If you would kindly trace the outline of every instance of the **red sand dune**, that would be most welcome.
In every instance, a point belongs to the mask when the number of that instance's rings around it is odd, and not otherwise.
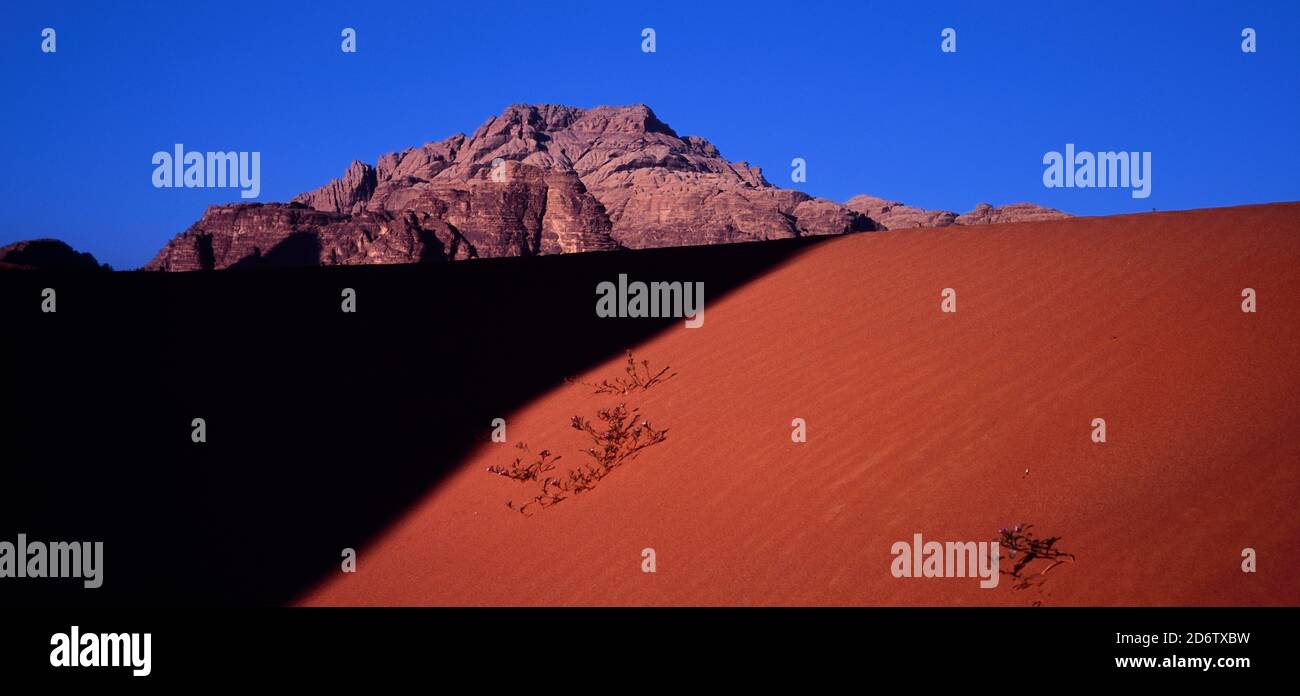
[[[521,498],[522,485],[484,471],[512,460],[518,440],[580,460],[581,434],[569,427],[570,418],[617,400],[566,384],[508,418],[510,445],[486,443],[449,479],[358,555],[358,573],[334,575],[299,600],[302,604],[641,605],[1280,605],[1300,603],[1300,280],[1300,203],[1194,211],[862,234],[829,240],[711,305],[703,329],[675,328],[634,349],[636,356],[680,372],[676,378],[628,402],[640,404],[655,426],[670,428],[669,439],[612,473],[595,489],[527,518],[506,508],[505,500]],[[891,576],[891,545],[921,532],[927,540],[988,540],[1018,522],[1029,522],[1078,557],[1019,591],[1005,575],[996,589],[980,589],[977,579],[901,579]],[[621,374],[621,356],[577,378],[592,381]],[[1090,423],[1097,416],[1108,421],[1108,443],[1093,444]],[[957,289],[958,313],[940,313],[940,290]],[[1240,552],[1250,546],[1258,553],[1258,573],[1242,573]],[[791,418],[807,419],[808,443],[791,443]],[[1241,312],[1241,291],[1257,289],[1259,313]],[[657,573],[641,573],[641,550],[656,549]]]

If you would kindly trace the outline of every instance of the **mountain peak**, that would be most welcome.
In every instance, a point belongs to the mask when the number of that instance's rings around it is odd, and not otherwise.
[[[757,168],[744,161],[727,161],[712,143],[698,136],[681,136],[644,104],[582,108],[564,105],[520,103],[486,119],[471,135],[460,134],[380,156],[373,166],[355,160],[340,177],[294,198],[290,205],[219,206],[167,246],[148,267],[173,269],[218,268],[272,259],[324,264],[385,263],[576,252],[623,247],[635,248],[736,242],[867,231],[878,229],[1003,221],[1018,215],[1064,215],[1047,209],[980,209],[962,217],[945,211],[926,211],[871,197],[857,197],[844,205],[771,185]],[[273,251],[295,239],[293,254]]]

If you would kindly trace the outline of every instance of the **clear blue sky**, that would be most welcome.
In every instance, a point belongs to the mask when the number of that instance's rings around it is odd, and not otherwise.
[[[138,266],[212,204],[240,202],[237,189],[154,189],[151,154],[182,142],[188,149],[261,151],[262,201],[283,201],[339,175],[349,162],[471,130],[513,102],[549,102],[583,106],[645,102],[680,133],[706,136],[729,158],[760,164],[771,182],[788,187],[791,158],[808,161],[808,180],[796,188],[841,201],[860,192],[963,212],[979,202],[1035,201],[1081,215],[1300,199],[1300,2],[859,2],[454,2],[55,2],[5,2],[0,29],[4,166],[0,178],[0,244],[41,235],[61,238],[119,268]],[[1087,150],[1152,151],[1153,195],[1142,201],[1116,189],[1044,189],[1042,155],[1069,142]],[[958,30],[958,53],[940,53],[940,31],[947,26]],[[1258,53],[1242,54],[1240,32],[1246,25],[1258,30]],[[358,53],[340,52],[342,27],[358,30]],[[41,29],[57,29],[57,54],[40,52]],[[657,53],[640,52],[642,27],[657,30]]]

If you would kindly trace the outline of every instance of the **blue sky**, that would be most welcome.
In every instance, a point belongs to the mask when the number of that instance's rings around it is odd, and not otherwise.
[[[736,2],[267,2],[42,2],[6,2],[0,24],[0,87],[5,95],[0,205],[0,244],[41,235],[61,238],[119,268],[139,266],[213,204],[240,202],[237,189],[156,189],[151,183],[153,153],[181,142],[189,149],[261,151],[261,201],[282,201],[340,175],[349,162],[471,130],[513,102],[549,102],[580,106],[645,103],[680,133],[706,136],[729,158],[761,165],[770,181],[840,201],[864,192],[931,208],[966,211],[979,202],[1034,201],[1083,215],[1300,199],[1300,135],[1300,3],[1294,2]],[[1152,151],[1153,177],[1151,198],[1134,200],[1125,189],[1044,189],[1042,156],[1070,142],[1085,150]],[[1240,32],[1247,25],[1258,32],[1258,53],[1242,53]],[[358,30],[358,53],[339,51],[344,26]],[[41,53],[41,29],[57,29],[57,54]],[[790,160],[807,160],[807,183],[790,183]],[[943,28],[957,29],[957,54],[939,51]],[[639,50],[644,26],[657,32],[657,52]]]

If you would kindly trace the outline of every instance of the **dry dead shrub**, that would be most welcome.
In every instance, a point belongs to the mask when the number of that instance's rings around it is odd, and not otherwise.
[[[1059,565],[1076,560],[1074,554],[1060,550],[1056,545],[1061,537],[1037,538],[1030,530],[1033,525],[1021,523],[1010,529],[1004,528],[999,531],[998,543],[1008,549],[1008,558],[1015,562],[1011,571],[999,571],[1020,581],[1012,587],[1024,589],[1034,584],[1031,580],[1042,577]],[[1027,575],[1021,574],[1032,561],[1043,560],[1050,561],[1049,565],[1040,572]]]
[[[577,381],[571,378],[567,382],[574,384],[579,384],[593,388],[593,394],[601,394],[624,395],[637,392],[643,392],[674,377],[678,373],[670,373],[670,367],[666,366],[656,373],[651,371],[647,360],[636,362],[631,351],[628,350],[626,364],[624,370],[625,376],[616,378],[612,380],[607,379],[597,384]]]
[[[487,468],[489,472],[523,483],[535,483],[538,487],[530,497],[520,504],[507,500],[507,507],[526,515],[552,506],[575,495],[588,491],[615,469],[638,456],[644,449],[666,441],[668,430],[655,428],[641,413],[640,408],[619,403],[612,407],[598,409],[595,420],[589,420],[577,415],[572,417],[570,426],[586,435],[590,444],[583,452],[590,460],[560,475],[552,473],[561,457],[544,450],[534,455],[523,442],[516,446],[528,455],[517,458],[508,466],[494,465]],[[594,394],[626,394],[645,391],[676,376],[668,367],[653,373],[646,359],[637,364],[629,351],[624,377],[604,381],[597,385],[581,383],[596,388]]]

